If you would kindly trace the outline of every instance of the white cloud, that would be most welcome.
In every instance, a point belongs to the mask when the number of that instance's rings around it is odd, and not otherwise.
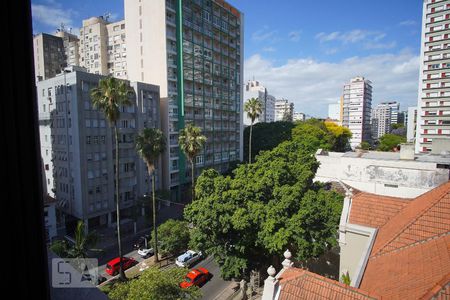
[[[413,20],[407,20],[400,22],[399,25],[402,26],[412,26],[417,24],[417,22]]]
[[[320,61],[309,58],[299,58],[291,59],[280,65],[276,65],[271,61],[258,54],[252,56],[245,61],[245,79],[251,75],[255,75],[268,88],[269,92],[279,98],[284,97],[289,99],[295,103],[295,110],[304,112],[315,116],[326,117],[327,105],[338,100],[342,93],[343,85],[353,77],[361,75],[372,81],[373,85],[373,104],[377,103],[387,99],[400,101],[402,109],[415,105],[417,98],[419,67],[419,57],[408,51],[404,51],[396,54],[373,55],[362,57],[351,57],[335,63]]]
[[[276,50],[276,48],[269,46],[268,47],[264,47],[262,50],[262,51],[267,52],[275,52]]]
[[[294,42],[298,42],[300,39],[300,37],[301,31],[297,30],[298,31],[291,31],[288,35],[290,41]]]
[[[73,18],[76,13],[70,9],[64,9],[58,5],[50,5],[32,4],[32,13],[33,21],[41,23],[41,24],[54,27],[55,31],[62,23],[67,27],[73,27]]]
[[[268,30],[270,29],[266,26],[265,25],[262,29],[255,31],[252,35],[252,40],[259,42],[266,41],[270,42],[274,42],[277,38],[276,37],[277,31],[275,30]]]

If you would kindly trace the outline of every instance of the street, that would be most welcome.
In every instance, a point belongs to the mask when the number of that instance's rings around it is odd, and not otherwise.
[[[231,281],[225,281],[220,275],[220,269],[218,265],[214,261],[212,257],[208,257],[201,261],[191,268],[196,268],[201,267],[205,268],[214,276],[205,284],[201,288],[203,295],[202,300],[210,300],[214,299],[225,289],[230,285]]]

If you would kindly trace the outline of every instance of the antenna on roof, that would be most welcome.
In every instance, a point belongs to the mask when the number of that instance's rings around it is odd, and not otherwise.
[[[60,26],[61,27],[57,28],[56,32],[64,32],[65,30],[65,25],[62,21],[60,24]]]
[[[111,17],[111,13],[109,12],[105,12],[103,16],[104,20],[107,21],[109,21],[107,20]]]

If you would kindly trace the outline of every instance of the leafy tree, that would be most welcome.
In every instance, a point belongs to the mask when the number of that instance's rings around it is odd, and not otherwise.
[[[98,87],[93,88],[90,95],[94,107],[102,111],[105,117],[114,130],[115,142],[115,147],[116,151],[115,156],[115,179],[116,213],[118,247],[118,249],[120,260],[120,279],[125,281],[126,277],[122,265],[123,256],[122,251],[120,224],[120,209],[119,186],[119,134],[117,124],[117,122],[120,118],[120,108],[123,106],[131,106],[130,97],[134,92],[132,88],[124,81],[112,77],[108,77],[99,81]]]
[[[136,150],[145,162],[147,166],[148,173],[151,178],[152,201],[153,221],[153,231],[154,241],[153,248],[155,252],[154,259],[157,263],[158,260],[158,247],[156,215],[156,198],[155,191],[156,193],[155,178],[155,168],[156,162],[160,155],[165,151],[166,145],[166,141],[164,136],[161,130],[153,128],[145,128],[136,138]]]
[[[395,150],[401,143],[405,143],[406,142],[406,138],[405,137],[393,134],[384,134],[380,139],[380,143],[377,149],[377,150],[382,151],[395,151]]]
[[[188,223],[185,221],[170,219],[162,223],[159,227],[159,237],[158,241],[163,254],[173,254],[175,255],[183,251],[187,250],[189,241],[189,232]],[[154,241],[154,234],[152,234],[152,241]]]
[[[351,131],[347,128],[342,126],[340,126],[333,122],[329,122],[325,121],[324,123],[328,132],[331,136],[332,149],[331,150],[339,152],[345,152],[343,151],[349,150],[349,141],[352,136],[352,135]]]
[[[253,125],[252,139],[258,141],[252,147],[251,159],[254,160],[255,156],[259,154],[263,150],[271,150],[280,144],[280,143],[291,139],[291,132],[295,125],[291,122],[278,121],[269,123],[263,122],[257,123]],[[244,130],[244,157],[249,157],[249,139],[250,127],[246,127]]]
[[[194,286],[186,289],[181,288],[179,285],[183,280],[188,270],[184,268],[173,268],[162,270],[155,267],[151,267],[146,270],[137,278],[127,282],[117,283],[112,287],[108,294],[108,297],[113,300],[138,300],[142,299],[163,300],[193,299],[200,299],[201,295],[199,288]]]
[[[405,127],[404,126],[404,124],[396,123],[398,124],[393,124],[391,125],[391,129],[397,129]]]
[[[309,151],[307,152],[313,153],[319,149],[330,150],[334,147],[333,146],[330,135],[327,133],[326,128],[322,130],[321,126],[316,126],[309,123],[301,123],[292,129],[292,139],[296,141],[303,146],[301,147]]]
[[[304,147],[305,142],[297,140],[283,142],[273,150],[262,152],[253,164],[242,165],[235,169],[233,178],[221,176],[216,170],[205,170],[198,179],[196,187],[197,199],[185,208],[185,219],[193,224],[190,245],[213,256],[220,266],[223,278],[239,277],[254,269],[260,269],[272,263],[272,259],[288,247],[295,255],[296,259],[303,261],[316,257],[337,243],[335,238],[342,207],[342,197],[334,192],[324,190],[312,183],[318,164],[310,149]],[[315,130],[321,130],[310,125]]]
[[[192,191],[192,200],[196,199],[195,198],[195,159],[197,155],[199,155],[202,150],[207,139],[201,132],[201,128],[195,126],[189,123],[186,127],[180,130],[179,137],[179,143],[180,147],[188,159],[191,165]]]
[[[256,98],[250,98],[252,99],[248,99],[244,106],[244,112],[246,112],[248,117],[251,121],[249,137],[249,161],[247,162],[251,163],[252,159],[251,155],[252,151],[251,149],[252,145],[252,137],[253,125],[255,121],[260,115],[262,112],[262,103]]]
[[[362,149],[363,150],[370,150],[371,148],[370,142],[369,144],[367,141],[363,141],[358,148]]]

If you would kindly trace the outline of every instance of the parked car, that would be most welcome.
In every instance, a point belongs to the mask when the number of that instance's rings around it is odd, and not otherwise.
[[[197,252],[192,250],[188,250],[183,254],[177,257],[176,262],[175,262],[177,266],[182,267],[188,267],[194,263],[200,260],[202,256],[202,254],[201,252]]]
[[[150,240],[150,236],[149,235],[145,235],[140,237],[134,242],[133,247],[135,250],[137,249],[146,248],[147,248],[147,245]]]
[[[203,268],[199,268],[189,271],[188,273],[185,277],[183,282],[180,283],[180,287],[183,288],[187,288],[193,286],[193,285],[201,287],[203,285],[210,279],[212,275],[207,269]]]
[[[118,275],[120,267],[119,265],[120,259],[121,258],[117,257],[108,262],[106,265],[106,273],[112,276]],[[123,257],[123,269],[124,271],[128,269],[137,264],[137,262],[134,258]]]
[[[152,256],[154,253],[154,252],[153,248],[149,248],[145,247],[144,248],[140,248],[138,251],[138,254],[143,257],[145,258],[148,257]]]

